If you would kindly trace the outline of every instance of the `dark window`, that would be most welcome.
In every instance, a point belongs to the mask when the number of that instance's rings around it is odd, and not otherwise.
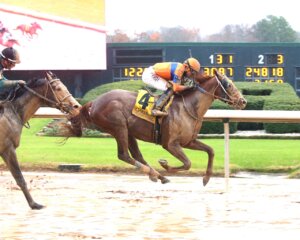
[[[162,62],[163,60],[163,50],[161,49],[120,49],[116,49],[115,52],[114,56],[115,56],[114,60],[114,64],[131,65],[150,65],[158,62]]]
[[[300,67],[296,67],[295,70],[296,68],[296,78],[300,78]]]

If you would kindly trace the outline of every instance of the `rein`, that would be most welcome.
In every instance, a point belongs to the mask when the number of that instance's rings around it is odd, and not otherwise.
[[[214,93],[211,93],[209,92],[197,85],[196,87],[197,89],[198,90],[203,93],[211,96],[224,102],[234,104],[234,102],[231,98],[231,97],[221,83],[220,80],[216,77],[218,85],[217,86],[214,91]],[[223,98],[225,97],[216,96],[215,93],[216,90],[219,85],[222,89],[224,94],[226,95],[231,99]]]
[[[200,119],[202,118],[198,118],[198,117],[193,115],[189,110],[186,105],[186,103],[183,95],[181,94],[180,94],[182,98],[184,107],[186,111],[190,116],[191,117],[195,120],[198,121],[202,120]]]
[[[46,101],[55,105],[58,103],[54,101],[50,99],[49,99],[42,95],[38,93],[29,87],[25,85],[23,87],[34,95]]]
[[[217,76],[215,76],[218,84],[214,90],[214,92],[212,93],[209,92],[203,88],[198,85],[195,86],[197,90],[204,94],[210,95],[211,96],[215,99],[218,99],[222,101],[228,103],[232,103],[230,104],[235,105],[234,102],[231,97],[226,90]],[[184,107],[186,111],[189,115],[189,116],[195,120],[199,121],[202,119],[196,116],[191,113],[187,106],[183,95],[181,94],[180,94],[182,98]],[[215,92],[218,87],[219,86],[220,86],[224,94],[228,96],[229,99],[223,97],[217,96],[216,97]]]
[[[51,85],[52,82],[57,81],[61,81],[58,79],[54,79],[48,83],[47,82],[47,86],[50,86],[50,88],[56,100],[57,101],[54,101],[40,94],[26,85],[24,85],[24,88],[34,95],[42,99],[47,102],[52,104],[59,108],[61,110],[66,111],[62,108],[66,108],[71,109],[72,107],[68,105],[64,104],[65,103],[63,101],[67,98],[71,96],[71,94],[70,94],[66,96],[61,100],[58,99]],[[48,87],[46,92],[47,94],[48,89]]]

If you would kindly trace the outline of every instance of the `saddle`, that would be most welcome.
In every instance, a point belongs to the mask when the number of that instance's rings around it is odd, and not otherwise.
[[[154,126],[154,139],[157,144],[160,142],[161,129],[160,126],[162,121],[162,117],[151,116],[151,112],[154,106],[155,101],[157,100],[159,96],[155,96],[151,95],[148,91],[144,90],[139,90],[137,95],[136,102],[132,110],[132,114],[153,124]],[[171,105],[173,101],[174,96],[172,96],[167,103],[163,106],[163,110],[167,111]]]

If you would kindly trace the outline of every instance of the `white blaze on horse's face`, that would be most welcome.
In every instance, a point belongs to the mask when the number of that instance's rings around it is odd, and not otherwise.
[[[58,104],[60,109],[64,111],[70,115],[71,116],[75,116],[79,114],[81,106],[78,102],[70,93],[66,87],[60,80],[61,79],[53,78],[49,79],[49,76],[47,79],[50,83],[51,88],[53,92],[55,99],[54,99]]]
[[[247,101],[243,96],[241,92],[240,92],[232,81],[226,76],[224,76],[223,81],[225,81],[227,82],[227,86],[226,90],[229,95],[230,100],[232,100],[232,102],[230,105],[234,107],[236,109],[243,109],[246,107]]]

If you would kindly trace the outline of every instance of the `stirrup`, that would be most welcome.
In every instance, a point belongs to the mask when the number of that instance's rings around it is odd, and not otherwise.
[[[161,116],[166,116],[169,114],[166,112],[164,112],[157,109],[153,109],[151,112],[152,116],[158,116],[163,117]]]

